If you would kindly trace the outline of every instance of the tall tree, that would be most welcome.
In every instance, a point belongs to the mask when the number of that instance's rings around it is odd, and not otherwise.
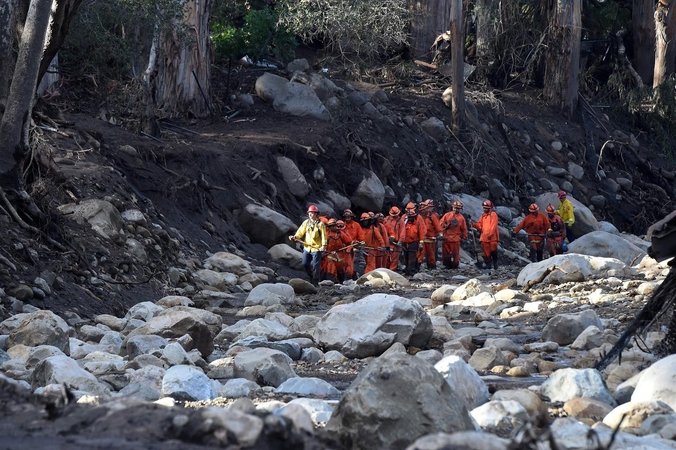
[[[450,18],[451,0],[426,0],[415,2],[413,19],[411,25],[411,47],[414,57],[431,62],[434,55],[430,50],[431,45],[439,35],[447,30]]]
[[[5,109],[0,122],[0,175],[16,179],[12,174],[16,165],[15,156],[19,156],[26,151],[27,133],[25,129],[30,120],[30,114],[35,90],[38,78],[40,63],[48,34],[51,11],[53,0],[31,0],[19,45],[19,50],[11,81]]]
[[[551,105],[561,108],[567,116],[571,116],[577,105],[579,82],[579,63],[581,32],[581,0],[549,0],[548,6],[549,28],[549,37],[547,47],[545,77],[543,94]]]
[[[203,117],[209,114],[211,106],[209,101],[210,87],[210,69],[212,54],[209,25],[210,7],[210,0],[188,0],[184,5],[184,26],[175,28],[164,36],[158,43],[157,56],[156,100],[157,106],[171,111],[184,112],[189,112],[198,117]],[[181,36],[180,29],[187,30],[188,36]]]
[[[463,0],[452,0],[451,5],[450,31],[451,39],[452,79],[452,124],[455,131],[460,132],[465,129],[465,106],[464,83],[464,38],[463,15]]]
[[[655,28],[656,32],[655,47],[655,60],[653,80],[653,87],[657,87],[665,81],[670,74],[674,73],[676,62],[676,35],[676,0],[660,0],[655,10]]]
[[[634,68],[640,76],[644,83],[649,84],[653,79],[653,74],[655,62],[655,38],[656,36],[654,12],[655,14],[655,0],[632,0],[632,24],[633,38]]]

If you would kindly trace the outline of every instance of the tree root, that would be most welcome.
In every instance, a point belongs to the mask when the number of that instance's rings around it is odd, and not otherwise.
[[[43,232],[37,228],[30,225],[25,222],[18,214],[16,210],[6,197],[4,190],[0,186],[0,197],[11,216],[19,225],[20,227],[33,233],[41,235],[45,240],[58,249],[63,252],[68,250],[61,244],[48,236]]]

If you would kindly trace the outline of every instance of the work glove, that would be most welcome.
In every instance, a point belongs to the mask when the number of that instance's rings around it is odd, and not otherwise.
[[[574,224],[574,220],[572,219],[567,220],[566,222],[568,226],[572,226]]]
[[[424,240],[420,240],[419,243],[420,245],[424,245]]]
[[[441,239],[443,238],[443,234],[441,233],[439,233],[436,237],[437,239]]]

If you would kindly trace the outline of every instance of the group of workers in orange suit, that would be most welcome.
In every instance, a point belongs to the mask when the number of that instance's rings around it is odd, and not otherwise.
[[[308,210],[309,218],[290,239],[304,243],[303,258],[304,267],[315,284],[320,279],[332,279],[340,282],[356,277],[355,266],[356,255],[362,254],[365,262],[364,274],[380,267],[398,270],[400,261],[404,266],[404,275],[414,275],[425,260],[429,269],[437,269],[437,244],[441,242],[442,264],[446,269],[459,268],[461,241],[469,238],[469,225],[480,233],[480,241],[483,263],[477,259],[477,267],[484,269],[498,269],[498,247],[499,243],[498,218],[492,201],[486,199],[482,204],[483,212],[477,221],[468,221],[462,213],[463,203],[457,200],[452,203],[452,210],[440,217],[434,210],[434,202],[428,199],[417,205],[412,202],[406,203],[403,214],[398,206],[391,206],[387,217],[381,213],[365,212],[355,221],[355,214],[349,209],[343,211],[342,220],[320,216],[316,205],[311,205]],[[517,233],[522,229],[527,231],[531,261],[542,261],[545,244],[551,255],[563,253],[566,234],[566,225],[551,204],[546,209],[548,215],[540,214],[538,204],[530,204],[529,213],[512,232]],[[318,257],[321,257],[318,276],[315,272]]]

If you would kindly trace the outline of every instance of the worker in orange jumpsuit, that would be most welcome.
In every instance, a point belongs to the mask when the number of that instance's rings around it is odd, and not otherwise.
[[[556,210],[553,205],[549,204],[546,209],[549,222],[549,228],[547,231],[547,248],[550,255],[551,256],[564,253],[563,247],[563,243],[566,237],[566,229],[562,219],[556,212]]]
[[[529,206],[529,213],[517,226],[512,232],[517,233],[524,228],[528,234],[528,239],[530,250],[530,260],[534,262],[543,260],[543,255],[546,233],[549,228],[549,221],[546,215],[539,212],[539,206],[534,203]]]
[[[418,264],[421,264],[426,257],[427,262],[427,268],[432,270],[436,268],[437,242],[442,236],[441,226],[438,214],[434,210],[434,203],[430,198],[421,203],[420,214],[425,222],[427,232],[421,249],[419,249],[418,258]]]
[[[345,270],[347,278],[354,278],[355,274],[355,255],[360,242],[364,242],[364,234],[360,225],[357,221],[353,220],[354,216],[353,212],[349,209],[346,209],[343,214],[343,218],[345,223],[345,229],[352,239],[351,244],[355,244],[348,251],[348,255],[344,262],[346,266]]]
[[[367,273],[376,269],[376,261],[379,253],[385,245],[385,239],[382,235],[373,212],[364,212],[360,218],[360,223],[364,233],[364,239],[366,251],[365,256],[366,267],[364,273]]]
[[[323,269],[324,279],[330,279],[333,281],[343,282],[345,279],[345,249],[351,242],[351,238],[348,233],[344,232],[344,221],[340,228],[336,219],[332,218],[327,221],[327,240],[326,257],[322,259],[322,264],[326,266]]]
[[[415,204],[410,201],[405,208],[406,214],[400,219],[399,228],[398,240],[401,245],[405,267],[405,274],[409,276],[415,274],[418,270],[417,253],[419,248],[424,242],[427,230],[424,221],[417,212]]]
[[[375,213],[376,224],[384,241],[384,246],[380,250],[376,258],[376,268],[384,268],[388,267],[389,263],[389,235],[388,230],[384,223],[384,215],[381,213]]]
[[[397,270],[401,253],[401,249],[398,243],[398,237],[399,223],[401,219],[401,210],[396,206],[392,206],[389,211],[389,215],[384,219],[383,223],[387,229],[387,233],[389,246],[389,254],[387,267],[391,270],[395,271]]]
[[[460,259],[460,247],[461,239],[468,239],[468,230],[466,221],[461,212],[463,205],[461,201],[454,201],[452,205],[452,211],[445,213],[441,219],[441,226],[443,234],[442,253],[442,261],[445,268],[450,269],[454,269],[458,268]]]
[[[498,269],[498,248],[499,242],[498,219],[497,214],[493,211],[494,205],[491,200],[485,200],[482,204],[483,210],[483,214],[479,217],[478,221],[473,223],[473,227],[481,232],[480,241],[483,254],[483,268],[490,268],[492,261],[494,269]]]

